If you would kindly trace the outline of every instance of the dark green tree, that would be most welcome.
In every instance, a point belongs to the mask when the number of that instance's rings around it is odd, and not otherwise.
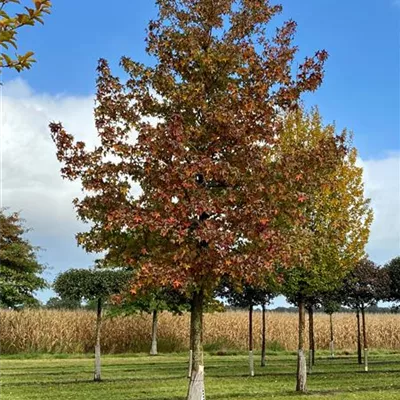
[[[180,314],[185,311],[189,311],[190,307],[190,299],[181,292],[175,289],[172,287],[164,287],[156,289],[141,290],[137,291],[131,289],[130,292],[122,296],[117,296],[115,304],[111,311],[114,314],[130,315],[136,313],[147,313],[152,315],[152,325],[151,342],[150,355],[158,355],[157,342],[157,337],[158,317],[161,312],[168,311],[174,314]]]
[[[389,286],[387,296],[387,300],[395,302],[400,306],[400,256],[394,258],[385,265],[384,268],[388,276],[389,280]]]
[[[349,274],[345,279],[342,289],[344,293],[345,300],[344,304],[351,307],[356,310],[358,332],[357,336],[358,348],[358,361],[361,365],[361,338],[360,315],[361,313],[361,320],[364,351],[364,366],[366,373],[368,370],[368,345],[365,310],[368,307],[376,305],[378,301],[388,298],[389,281],[389,277],[386,271],[367,258],[363,258]]]
[[[262,338],[261,361],[261,366],[265,366],[266,348],[266,307],[277,294],[277,285],[270,281],[261,286],[250,285],[243,282],[240,286],[227,282],[223,282],[219,290],[218,289],[219,294],[225,298],[230,306],[248,309],[249,315],[249,331],[248,338],[249,360],[249,366],[250,376],[254,376],[253,342],[253,311],[255,306],[261,306],[262,312]]]
[[[132,277],[132,271],[120,269],[122,270],[74,269],[70,269],[57,277],[53,285],[54,289],[61,298],[61,299],[79,302],[97,300],[96,334],[95,355],[95,364],[94,381],[101,381],[101,336],[102,310],[104,302],[112,296],[126,290]]]
[[[44,269],[43,265],[39,263],[37,256],[39,248],[34,246],[26,239],[25,235],[28,231],[18,212],[7,215],[4,210],[0,210],[0,306],[10,308],[18,308],[30,306],[38,306],[40,302],[34,297],[34,292],[47,287],[46,281],[40,275]]]
[[[322,293],[321,300],[321,304],[323,311],[329,315],[330,319],[330,343],[329,347],[330,347],[331,358],[334,358],[335,354],[334,335],[333,314],[341,310],[341,305],[344,300],[341,295],[343,292],[340,290],[331,291]]]
[[[82,307],[80,300],[64,298],[56,297],[52,297],[46,302],[45,307],[46,309],[65,310],[73,310],[78,309]]]

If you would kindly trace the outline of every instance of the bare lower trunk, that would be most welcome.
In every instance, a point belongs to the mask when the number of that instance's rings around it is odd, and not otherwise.
[[[254,367],[253,348],[253,305],[250,305],[249,308],[249,339],[248,337],[249,343],[249,370],[250,376],[254,376]]]
[[[94,381],[100,381],[101,379],[101,349],[100,345],[101,335],[102,311],[102,299],[99,298],[97,304],[97,311],[96,328],[96,332],[95,355],[95,362]]]
[[[266,363],[266,308],[265,304],[262,304],[262,335],[261,354],[261,367],[264,367]]]
[[[188,378],[191,378],[192,369],[193,359],[193,353],[192,349],[190,349],[189,353],[189,357],[188,374]]]
[[[358,306],[357,308],[357,313],[356,311],[357,321],[357,350],[358,360],[358,364],[362,364],[362,360],[361,343],[361,336],[360,317],[360,312]]]
[[[331,312],[330,317],[330,346],[331,358],[334,358],[334,338],[333,321],[333,316]]]
[[[314,322],[314,310],[312,307],[311,312],[311,328],[312,334],[311,332],[312,344],[312,364],[314,367],[315,363],[315,356],[316,352],[315,343],[315,339]]]
[[[364,304],[361,308],[362,318],[363,337],[364,351],[364,366],[365,372],[368,372],[368,345],[366,328],[365,311]]]
[[[304,302],[301,298],[298,303],[299,317],[298,353],[297,368],[297,380],[296,391],[302,392],[306,392],[307,390],[306,382],[307,378],[307,371],[306,358],[304,352],[304,347],[305,325],[305,307]]]
[[[190,330],[189,354],[189,361],[188,374],[188,378],[191,378],[192,371],[193,365],[193,350],[194,346],[193,341],[193,331],[192,326],[194,326],[194,318],[195,314],[191,312],[190,317],[190,325],[189,332]]]
[[[157,310],[153,310],[152,327],[152,339],[151,346],[150,355],[156,355],[158,354],[157,349],[157,332],[158,318],[158,314]]]
[[[309,325],[309,373],[313,372],[312,371],[312,366],[313,366],[315,362],[314,355],[315,350],[314,337],[314,322],[313,315],[314,317],[313,311],[313,307],[308,307]]]
[[[202,326],[203,318],[202,320],[204,298],[204,294],[201,289],[198,293],[194,293],[192,298],[191,317],[191,338],[193,355],[192,360],[192,368],[187,396],[187,400],[202,400],[205,398],[204,379],[203,347],[202,344]]]

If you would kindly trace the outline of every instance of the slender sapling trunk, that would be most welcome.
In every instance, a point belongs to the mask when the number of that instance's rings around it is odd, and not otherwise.
[[[261,305],[262,309],[262,335],[261,354],[261,367],[264,367],[266,364],[266,304],[264,303]]]
[[[252,303],[249,307],[249,339],[248,337],[249,343],[249,368],[250,376],[254,377],[254,367],[253,348],[253,306]]]
[[[315,338],[314,321],[314,310],[312,307],[311,312],[311,321],[312,335],[311,333],[312,341],[312,364],[314,367],[315,363],[315,356],[316,352],[315,343]]]
[[[362,364],[362,360],[361,341],[361,335],[360,316],[360,311],[358,306],[357,308],[356,314],[357,318],[357,348],[358,364]]]
[[[334,358],[334,338],[333,321],[333,315],[331,312],[330,317],[330,346],[331,358]]]
[[[368,372],[368,345],[366,328],[365,309],[364,305],[361,306],[362,320],[363,335],[364,353],[364,366],[365,372]]]
[[[101,335],[102,313],[102,300],[100,297],[97,302],[97,309],[96,328],[96,332],[95,355],[95,362],[94,381],[100,381],[101,379],[101,345],[100,343],[101,339]]]
[[[156,355],[158,354],[157,349],[157,332],[158,318],[158,314],[157,310],[153,310],[152,317],[152,340],[151,344],[150,355]]]
[[[306,382],[307,378],[307,367],[306,358],[304,352],[305,323],[305,307],[304,300],[300,299],[298,302],[299,322],[298,343],[298,348],[297,371],[297,380],[296,391],[302,392],[306,392],[307,390]]]
[[[314,354],[315,350],[314,335],[314,317],[313,308],[312,306],[307,308],[308,309],[309,323],[309,373],[313,372],[312,371],[312,367],[315,363]]]
[[[192,371],[193,365],[193,350],[194,346],[193,341],[193,331],[192,326],[194,326],[194,316],[195,314],[191,312],[190,317],[190,326],[189,330],[190,332],[189,351],[189,357],[188,374],[188,378],[191,378]],[[192,309],[193,307],[193,302],[192,304]]]

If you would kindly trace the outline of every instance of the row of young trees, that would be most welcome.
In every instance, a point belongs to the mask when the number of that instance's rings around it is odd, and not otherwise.
[[[112,317],[116,315],[129,315],[138,312],[152,314],[152,325],[150,355],[157,355],[157,324],[159,312],[166,311],[179,314],[190,310],[190,299],[171,286],[147,292],[138,293],[129,289],[133,276],[131,270],[79,270],[73,269],[59,275],[52,286],[60,297],[56,307],[64,304],[64,308],[78,308],[83,301],[94,303],[97,311],[95,357],[95,380],[100,380],[100,335],[103,305],[107,304],[108,314]],[[396,257],[382,268],[367,259],[361,260],[335,291],[327,291],[315,292],[305,298],[305,305],[309,318],[309,373],[315,363],[314,311],[321,308],[331,316],[330,348],[332,359],[334,355],[334,339],[332,314],[340,309],[342,304],[356,311],[358,324],[358,343],[357,347],[359,363],[362,359],[362,349],[361,336],[363,336],[365,370],[368,371],[368,348],[365,310],[381,300],[400,302],[398,292],[393,292],[400,273],[400,257]],[[221,301],[232,307],[249,310],[249,359],[250,375],[254,377],[253,340],[253,307],[261,306],[262,322],[261,366],[266,366],[266,341],[267,337],[266,320],[266,310],[271,301],[280,294],[287,292],[284,281],[280,286],[270,280],[261,287],[253,287],[245,284],[239,287],[234,287],[227,282],[222,281],[215,294],[221,300],[211,301],[207,306],[207,311],[219,311],[225,309]],[[296,303],[296,299],[287,299]],[[361,313],[362,331],[360,320]]]
[[[114,295],[112,313],[127,314],[140,311],[153,314],[151,355],[157,354],[157,313],[167,310],[176,313],[190,310],[190,298],[172,287],[159,289],[142,293],[128,292],[131,287],[129,283],[133,278],[131,270],[71,270],[59,275],[53,287],[61,297],[52,299],[49,306],[59,308],[78,308],[84,299],[97,309],[98,320],[96,331],[96,360],[95,379],[100,379],[100,333],[102,304],[106,301],[110,304],[110,295]],[[362,346],[364,350],[365,369],[368,370],[368,346],[365,318],[365,308],[375,305],[380,299],[400,303],[399,287],[400,269],[400,257],[396,257],[382,268],[367,259],[362,260],[334,291],[304,291],[306,308],[309,315],[310,371],[314,363],[315,347],[313,336],[313,312],[320,307],[332,317],[333,313],[339,310],[341,305],[349,306],[356,310],[358,325],[358,361],[362,363]],[[0,227],[1,231],[0,261],[1,277],[0,282],[1,306],[16,308],[37,306],[38,302],[34,296],[34,291],[46,287],[46,281],[39,275],[43,270],[36,257],[36,249],[23,237],[27,230],[18,214],[7,215],[2,210]],[[253,287],[246,284],[234,286],[223,280],[215,294],[232,306],[249,309],[249,334],[250,374],[254,376],[254,366],[252,354],[252,311],[254,306],[262,306],[262,349],[261,366],[265,365],[266,332],[265,311],[268,304],[277,294],[289,292],[286,283],[298,279],[297,275],[290,280],[283,281],[280,286],[272,280],[266,281],[262,287]],[[331,321],[331,347],[332,357],[334,352],[333,335],[333,325]],[[310,287],[304,277],[303,286]],[[297,304],[295,299],[288,297],[289,301]],[[215,303],[210,309],[216,310]],[[298,292],[303,289],[299,285]]]
[[[262,321],[262,351],[261,366],[265,365],[265,318],[264,314],[265,304],[279,294],[286,294],[287,300],[295,305],[299,305],[299,298],[303,298],[308,315],[309,327],[309,373],[315,363],[314,312],[320,308],[330,316],[330,343],[331,357],[334,357],[334,332],[332,315],[344,306],[349,307],[356,312],[358,329],[357,336],[357,344],[358,362],[362,364],[362,345],[364,350],[364,357],[365,371],[368,371],[368,346],[365,310],[375,305],[380,301],[387,301],[400,302],[397,283],[400,272],[400,257],[396,257],[382,268],[366,258],[362,259],[334,290],[328,289],[320,290],[316,289],[312,290],[304,276],[296,292],[284,282],[280,287],[270,285],[262,288],[246,287],[242,293],[229,292],[225,295],[231,305],[243,308],[249,307],[249,350],[252,351],[252,310],[254,305],[261,306],[263,314]],[[253,366],[250,353],[250,375],[254,374]],[[297,275],[293,279],[298,279]],[[363,342],[360,341],[363,336]]]

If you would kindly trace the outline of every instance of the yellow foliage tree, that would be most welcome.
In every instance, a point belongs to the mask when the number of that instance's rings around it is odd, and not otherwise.
[[[335,125],[324,125],[316,107],[310,113],[300,110],[285,116],[283,123],[285,133],[277,144],[279,157],[289,157],[297,153],[300,149],[305,150],[314,148],[330,137],[337,137],[339,141],[347,149],[337,166],[325,175],[325,185],[306,186],[304,190],[304,205],[303,224],[299,225],[295,234],[302,246],[307,246],[309,250],[299,266],[285,273],[284,291],[290,301],[298,305],[299,309],[299,353],[297,391],[306,391],[306,369],[304,353],[305,311],[306,304],[316,304],[321,294],[334,290],[342,283],[343,279],[365,255],[365,246],[368,240],[373,215],[368,200],[364,196],[364,187],[362,177],[362,169],[357,164],[357,152],[352,143],[352,137],[345,129],[339,136],[335,132]],[[297,178],[300,182],[303,178],[303,172],[299,170]]]

